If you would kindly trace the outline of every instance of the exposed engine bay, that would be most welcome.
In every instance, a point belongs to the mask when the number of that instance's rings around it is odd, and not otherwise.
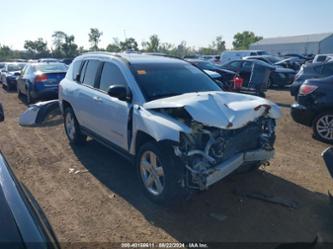
[[[263,150],[271,152],[275,150],[273,147],[275,140],[275,129],[276,123],[275,119],[263,116],[254,121],[249,122],[246,126],[238,129],[230,130],[206,126],[192,119],[188,113],[183,108],[177,108],[173,109],[160,109],[161,112],[172,116],[183,122],[191,128],[191,134],[181,133],[180,136],[179,146],[174,147],[175,153],[182,161],[187,169],[186,182],[187,187],[194,189],[198,189],[203,190],[207,188],[207,177],[215,171],[215,167],[221,164],[236,155],[241,153],[245,153],[249,151]],[[257,162],[266,163],[258,158]]]

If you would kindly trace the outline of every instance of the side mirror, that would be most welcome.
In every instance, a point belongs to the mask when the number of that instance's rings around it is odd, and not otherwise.
[[[5,117],[2,105],[1,104],[0,102],[0,122],[3,122],[5,119]]]
[[[131,92],[129,88],[123,85],[113,85],[109,87],[108,91],[108,95],[112,97],[117,98],[122,101],[130,102],[132,100],[132,96]]]

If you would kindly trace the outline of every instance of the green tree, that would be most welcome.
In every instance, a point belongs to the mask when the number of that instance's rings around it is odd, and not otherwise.
[[[100,31],[96,28],[91,28],[90,30],[89,37],[89,41],[91,44],[91,50],[96,50],[94,51],[98,50],[98,45],[100,41],[100,38],[103,34],[104,33]]]
[[[126,41],[120,42],[120,47],[122,51],[132,50],[133,51],[138,51],[138,45],[137,41],[134,38],[130,37],[132,38],[128,38],[124,40]]]
[[[142,44],[144,48],[145,51],[150,52],[158,52],[160,48],[160,40],[158,36],[158,35],[155,34],[151,36],[150,37],[148,42],[143,42]]]
[[[226,43],[223,39],[222,36],[217,36],[215,41],[213,42],[213,46],[216,51],[215,55],[216,54],[219,54],[226,50]]]
[[[9,46],[3,45],[1,46],[0,44],[0,56],[1,60],[4,60],[9,59],[13,57],[13,52],[10,48]]]
[[[75,37],[72,35],[67,35],[65,32],[61,31],[55,31],[53,35],[52,36],[53,40],[53,44],[55,48],[53,51],[53,56],[60,58],[61,57],[75,57],[78,53],[78,48],[77,44],[74,43]]]
[[[61,48],[63,52],[65,57],[69,57],[70,58],[74,57],[78,55],[78,45],[74,43],[75,38],[74,35],[69,35],[71,36],[66,35],[65,37],[65,41],[62,45]]]
[[[234,49],[238,50],[245,49],[249,49],[250,45],[264,38],[257,36],[252,32],[248,31],[243,31],[245,32],[235,34],[234,37],[233,45]]]
[[[39,57],[45,57],[49,56],[49,51],[47,47],[47,42],[42,39],[43,38],[38,38],[38,39],[34,41],[30,40],[26,40],[24,43],[24,48],[28,50],[34,58]]]
[[[114,42],[113,40],[113,43],[108,44],[108,46],[106,48],[107,51],[110,52],[120,52],[121,50],[120,44],[118,39],[117,38],[113,38]]]

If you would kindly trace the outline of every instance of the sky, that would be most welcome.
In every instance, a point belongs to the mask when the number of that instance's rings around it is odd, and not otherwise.
[[[0,0],[0,44],[8,45],[13,49],[23,49],[25,40],[34,40],[40,37],[48,41],[48,46],[52,47],[52,33],[59,30],[75,35],[75,42],[80,46],[89,47],[88,34],[91,28],[97,28],[103,32],[99,47],[105,47],[116,37],[122,40],[126,37],[134,37],[138,42],[147,41],[152,34],[157,34],[163,42],[178,44],[184,40],[191,46],[199,47],[206,46],[217,36],[222,36],[227,44],[227,48],[231,48],[234,34],[246,30],[252,31],[257,35],[265,37],[271,37],[317,33],[333,32],[333,0],[327,0],[80,0]]]

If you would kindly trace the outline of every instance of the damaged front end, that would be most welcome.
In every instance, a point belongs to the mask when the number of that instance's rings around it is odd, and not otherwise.
[[[224,129],[206,126],[196,121],[192,120],[183,108],[178,108],[174,109],[165,109],[161,111],[170,115],[187,124],[192,130],[191,134],[180,133],[179,145],[174,147],[175,155],[179,157],[186,167],[185,185],[192,189],[205,190],[211,185],[222,179],[237,169],[249,163],[265,163],[273,157],[274,153],[275,131],[276,120],[265,116],[259,117],[257,120],[250,122],[244,127],[237,129]]]
[[[281,117],[281,111],[279,107],[273,103],[267,100],[258,97],[220,92],[202,92],[198,93],[191,93],[149,102],[144,105],[146,109],[156,111],[164,116],[171,117],[178,123],[184,124],[188,129],[179,131],[179,137],[177,144],[174,148],[175,155],[182,161],[186,169],[185,186],[194,189],[203,190],[227,176],[237,169],[241,170],[249,167],[267,163],[274,155],[275,129],[277,119]]]

